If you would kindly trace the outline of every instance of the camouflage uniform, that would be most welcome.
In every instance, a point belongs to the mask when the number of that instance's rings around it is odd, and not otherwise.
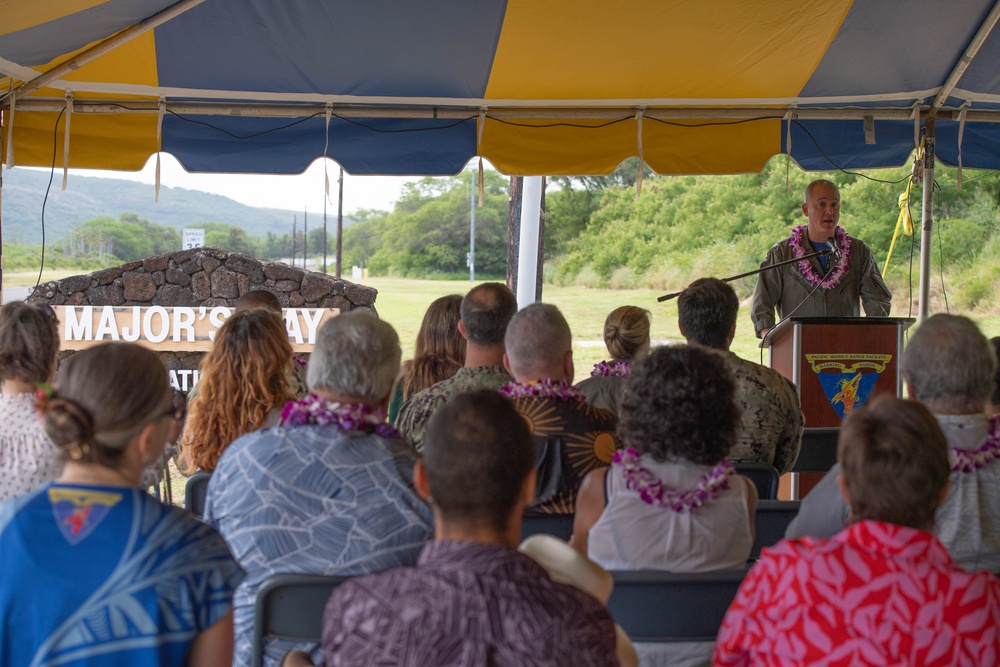
[[[787,379],[774,370],[741,358],[731,352],[722,352],[725,363],[734,374],[736,385],[736,400],[743,413],[736,444],[729,454],[730,460],[742,462],[756,461],[770,463],[781,473],[788,472],[794,464],[800,451],[804,420],[794,385]]]
[[[425,430],[431,416],[451,398],[460,393],[482,388],[491,389],[498,389],[513,380],[502,366],[485,366],[470,368],[461,368],[450,378],[437,383],[414,395],[404,402],[395,421],[396,426],[414,446],[418,451],[422,450]]]

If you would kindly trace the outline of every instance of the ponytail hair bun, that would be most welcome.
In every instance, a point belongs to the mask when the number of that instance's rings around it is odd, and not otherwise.
[[[77,459],[81,458],[80,452],[87,450],[94,437],[94,421],[92,415],[85,409],[74,401],[60,397],[56,394],[48,401],[44,414],[44,427],[47,434],[55,445],[66,452],[72,458]]]

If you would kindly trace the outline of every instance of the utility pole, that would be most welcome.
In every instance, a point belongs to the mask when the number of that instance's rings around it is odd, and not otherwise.
[[[328,245],[327,226],[327,205],[328,193],[324,191],[323,204],[323,272],[324,274],[328,273],[327,258]]]
[[[475,282],[475,167],[470,173],[470,245],[468,265],[469,267],[470,282]]]
[[[292,248],[291,265],[294,266],[295,264],[297,253],[297,214],[293,218],[293,226],[291,244],[292,242]]]
[[[336,259],[336,277],[341,279],[342,265],[342,246],[343,224],[343,189],[344,171],[342,165],[339,170],[338,189],[338,209],[337,232]]]
[[[307,209],[304,208],[303,243],[303,268],[306,269],[308,240],[307,212]]]

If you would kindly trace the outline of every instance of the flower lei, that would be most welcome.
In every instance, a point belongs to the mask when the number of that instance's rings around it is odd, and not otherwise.
[[[553,398],[563,400],[569,400],[586,401],[585,396],[576,388],[563,381],[554,382],[547,377],[537,382],[527,383],[510,382],[499,389],[500,393],[506,397],[512,399],[526,397],[534,397]]]
[[[1000,457],[1000,417],[993,417],[990,422],[989,434],[985,443],[975,450],[965,450],[949,447],[949,460],[952,465],[951,471],[969,473],[984,467]]]
[[[847,271],[850,257],[850,237],[837,225],[834,233],[840,249],[840,255],[831,273],[824,279],[822,274],[818,273],[815,268],[809,260],[798,261],[797,265],[807,282],[814,287],[818,285],[824,289],[831,289],[839,285]],[[806,234],[809,225],[802,225],[793,229],[789,240],[794,257],[803,257],[815,251],[807,249]]]
[[[702,506],[717,496],[721,491],[729,488],[729,476],[736,473],[728,459],[724,459],[710,471],[701,477],[696,487],[685,491],[664,488],[663,483],[651,472],[640,465],[640,453],[633,448],[626,448],[616,452],[613,459],[613,465],[623,468],[626,486],[630,490],[637,491],[644,502],[662,508],[668,508],[675,512],[691,511]]]
[[[337,425],[341,431],[362,431],[388,438],[402,439],[400,432],[386,421],[387,413],[381,409],[377,409],[365,404],[345,404],[325,400],[313,394],[309,394],[305,398],[287,403],[282,412],[282,425],[292,427],[310,425]]]
[[[627,361],[602,361],[594,366],[591,377],[599,376],[616,377],[628,377],[631,366],[631,362]]]

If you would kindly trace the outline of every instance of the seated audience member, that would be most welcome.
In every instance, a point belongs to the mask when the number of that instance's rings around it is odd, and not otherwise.
[[[248,575],[235,596],[236,645],[233,666],[249,665],[254,647],[250,646],[255,597],[260,584],[273,573],[297,573],[354,576],[415,563],[421,548],[431,536],[433,516],[426,502],[414,491],[412,477],[416,455],[398,432],[385,421],[387,403],[399,369],[400,349],[397,335],[390,325],[367,312],[342,313],[321,325],[309,364],[307,376],[312,395],[286,406],[281,427],[261,430],[242,436],[224,450],[208,486],[204,520],[219,529]],[[267,647],[265,664],[272,664],[292,646],[289,642],[275,642]]]
[[[181,443],[188,474],[200,469],[213,472],[225,447],[243,434],[280,424],[282,409],[293,397],[288,384],[292,350],[285,328],[281,320],[265,309],[252,309],[233,313],[218,330],[211,349],[203,358],[197,392],[191,400]]]
[[[279,316],[282,316],[282,309],[279,298],[273,293],[262,289],[248,291],[238,298],[235,304],[235,312],[240,312],[253,309],[264,309],[272,312]]]
[[[959,567],[934,535],[935,513],[948,492],[950,466],[947,441],[934,417],[921,404],[883,395],[847,418],[838,441],[838,488],[851,509],[851,525],[830,539],[787,540],[764,550],[759,561],[751,568],[721,627],[713,657],[714,665],[995,665],[1000,654],[1000,582],[989,572],[970,573]]]
[[[951,472],[948,494],[936,515],[936,535],[957,563],[967,569],[1000,572],[1000,418],[989,419],[983,409],[992,391],[996,361],[992,347],[973,322],[965,317],[939,314],[926,320],[911,337],[902,357],[900,368],[911,397],[920,402],[933,414],[948,441]],[[850,520],[849,506],[837,489],[837,479],[841,472],[840,466],[836,465],[803,500],[800,511],[787,530],[786,537],[828,537],[840,531]]]
[[[717,350],[735,379],[736,401],[742,412],[741,422],[737,430],[736,441],[728,455],[734,462],[761,462],[771,464],[781,473],[789,472],[794,465],[801,447],[804,419],[794,385],[776,371],[740,357],[729,351],[735,333],[739,304],[737,296],[731,286],[715,278],[704,278],[691,283],[678,297],[678,326],[689,344]]]
[[[256,289],[247,292],[238,298],[235,304],[235,312],[262,308],[275,314],[284,325],[284,316],[280,300],[274,293],[264,289]],[[307,363],[306,358],[298,354],[293,354],[294,364],[289,367],[289,380],[291,389],[296,398],[303,398],[308,392],[305,376],[305,370]]]
[[[436,538],[423,549],[416,568],[403,568],[346,582],[337,587],[325,608],[323,640],[323,665],[433,665],[437,667],[489,665],[494,667],[616,665],[613,620],[600,602],[570,585],[553,582],[542,565],[518,551],[522,516],[534,497],[533,444],[525,424],[508,401],[490,389],[455,396],[435,414],[428,427],[423,460],[417,464],[416,483],[421,494],[433,500]],[[285,664],[306,664],[299,653]]]
[[[434,412],[459,393],[479,388],[498,389],[512,380],[503,365],[505,331],[510,320],[517,310],[516,298],[503,283],[490,282],[476,286],[463,298],[460,309],[459,333],[467,340],[464,367],[459,369],[453,376],[417,393],[403,403],[395,423],[418,451],[422,449],[425,429]]]
[[[625,386],[625,380],[633,363],[645,357],[648,353],[650,345],[650,330],[649,311],[633,306],[622,306],[612,311],[605,320],[603,337],[612,361],[603,361],[595,365],[590,377],[580,382],[576,385],[591,405],[609,410],[617,415],[620,411],[621,401]]]
[[[750,481],[735,472],[727,458],[740,420],[731,376],[719,355],[697,347],[680,345],[659,348],[635,368],[630,377],[617,433],[623,449],[615,454],[611,469],[599,469],[588,475],[578,499],[571,544],[607,570],[662,570],[674,572],[700,572],[744,566],[752,549],[754,516],[757,502],[756,488]]]
[[[616,448],[614,433],[617,422],[615,413],[588,404],[580,391],[571,385],[574,371],[571,330],[558,308],[550,304],[534,303],[519,311],[511,320],[506,333],[504,363],[516,381],[501,388],[501,393],[514,401],[514,405],[527,422],[536,446],[536,465],[539,471],[538,494],[530,512],[542,514],[573,514],[579,487],[587,473],[610,464]]]
[[[2,389],[0,396],[0,503],[31,491],[59,475],[62,466],[58,457],[58,451],[45,433],[35,406],[35,393],[40,383],[50,382],[55,370],[60,341],[54,312],[48,305],[29,305],[22,302],[13,302],[0,307],[0,382]]]
[[[389,408],[389,421],[395,421],[402,403],[417,393],[453,376],[464,365],[466,342],[458,328],[462,296],[456,294],[440,297],[431,303],[423,318],[416,340],[413,359],[403,362],[401,368],[401,380],[397,382]]]
[[[166,369],[153,352],[131,343],[108,343],[76,353],[63,362],[57,378],[57,391],[39,399],[47,434],[59,448],[65,465],[56,481],[0,506],[0,664],[5,665],[99,665],[106,667],[145,665],[217,666],[231,661],[233,640],[232,596],[243,575],[220,535],[182,510],[163,504],[138,488],[143,466],[161,456],[175,414]]]

